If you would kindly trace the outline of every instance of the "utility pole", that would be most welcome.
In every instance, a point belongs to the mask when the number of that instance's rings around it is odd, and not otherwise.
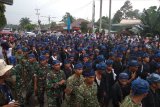
[[[108,35],[110,39],[110,35],[111,33],[110,34],[111,30],[111,12],[112,4],[112,0],[110,0],[109,5],[109,26]]]
[[[102,25],[102,0],[100,0],[100,23],[99,30],[101,33]]]
[[[40,16],[43,17],[48,18],[49,28],[51,27],[51,18],[55,18],[57,17],[45,16]]]
[[[92,33],[94,33],[94,29],[95,17],[95,0],[93,0],[93,4],[92,13]]]
[[[38,32],[39,34],[41,30],[40,25],[40,19],[39,21],[40,12],[39,14],[40,9],[35,9],[38,20]]]

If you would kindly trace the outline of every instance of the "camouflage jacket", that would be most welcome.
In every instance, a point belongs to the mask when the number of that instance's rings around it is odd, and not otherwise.
[[[97,95],[97,85],[95,83],[91,86],[87,86],[85,83],[85,81],[83,84],[79,86],[77,94],[77,103],[78,107],[100,107],[98,102]]]
[[[55,97],[53,96],[58,97],[62,97],[63,92],[65,87],[65,84],[61,85],[58,85],[58,81],[59,82],[62,80],[66,80],[66,78],[64,72],[65,71],[60,70],[59,72],[51,71],[51,72],[47,74],[46,82],[47,84],[46,89],[47,87],[47,96],[50,97]]]
[[[80,77],[76,77],[74,73],[72,76],[71,76],[67,79],[67,83],[66,88],[68,88],[72,90],[71,94],[70,95],[66,95],[65,99],[66,97],[66,101],[67,105],[69,105],[73,107],[76,107],[74,106],[76,103],[76,95],[78,88],[84,81],[84,79],[82,75]]]
[[[142,104],[135,104],[133,103],[131,98],[129,97],[131,96],[127,96],[122,103],[121,105],[120,103],[120,107],[142,107]]]

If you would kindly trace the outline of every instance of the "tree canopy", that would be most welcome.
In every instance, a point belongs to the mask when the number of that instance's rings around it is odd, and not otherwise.
[[[66,25],[67,23],[67,19],[69,15],[70,17],[71,22],[72,24],[75,19],[69,12],[68,13],[67,11],[63,17],[62,16],[62,20]]]
[[[6,18],[4,12],[5,14],[5,5],[1,3],[0,4],[0,30],[4,28],[4,27],[7,23]]]
[[[21,18],[20,21],[20,27],[23,29],[25,29],[25,26],[29,24],[31,24],[31,20],[29,18],[25,17],[26,18]]]
[[[102,29],[108,29],[109,27],[109,18],[104,16],[102,18]],[[100,22],[100,19],[98,19],[97,23],[96,21],[96,25],[99,29],[100,24],[99,26]]]

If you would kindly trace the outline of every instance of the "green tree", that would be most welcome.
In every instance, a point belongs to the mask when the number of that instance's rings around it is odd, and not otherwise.
[[[158,8],[155,6],[151,6],[150,8],[146,9],[144,9],[142,15],[141,14],[142,27],[141,25],[142,28],[141,33],[144,34],[148,33],[153,34],[160,34],[160,20],[159,22],[160,16],[160,7]]]
[[[28,31],[33,31],[35,29],[36,25],[34,24],[28,24],[23,27]]]
[[[87,33],[88,31],[88,25],[87,27],[88,23],[89,22],[82,22],[81,25],[81,29],[82,33]]]
[[[4,12],[5,14],[5,5],[1,3],[0,4],[0,30],[4,28],[4,27],[7,23],[6,18]]]
[[[55,23],[57,22],[51,22],[50,28],[53,29],[55,28],[57,24]]]
[[[109,27],[109,18],[104,16],[102,18],[102,29],[108,29]],[[96,25],[99,29],[100,19],[96,22]]]
[[[26,18],[21,18],[20,21],[20,27],[24,30],[27,25],[31,24],[31,20],[29,18],[25,17]]]
[[[63,17],[62,16],[62,20],[66,25],[67,23],[67,19],[69,15],[70,17],[71,22],[72,24],[74,20],[75,22],[75,18],[68,12],[67,11]]]
[[[124,17],[124,19],[131,18],[131,19],[135,18],[139,19],[140,15],[139,10],[137,9],[133,10],[133,8],[132,3],[128,0],[124,3],[124,4],[115,14],[112,20],[112,23],[115,24],[120,23],[120,22]]]

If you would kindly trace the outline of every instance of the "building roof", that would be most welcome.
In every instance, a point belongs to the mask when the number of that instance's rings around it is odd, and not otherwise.
[[[122,19],[119,24],[112,24],[112,26],[124,26],[133,25],[137,25],[141,24],[141,20],[137,19]]]

